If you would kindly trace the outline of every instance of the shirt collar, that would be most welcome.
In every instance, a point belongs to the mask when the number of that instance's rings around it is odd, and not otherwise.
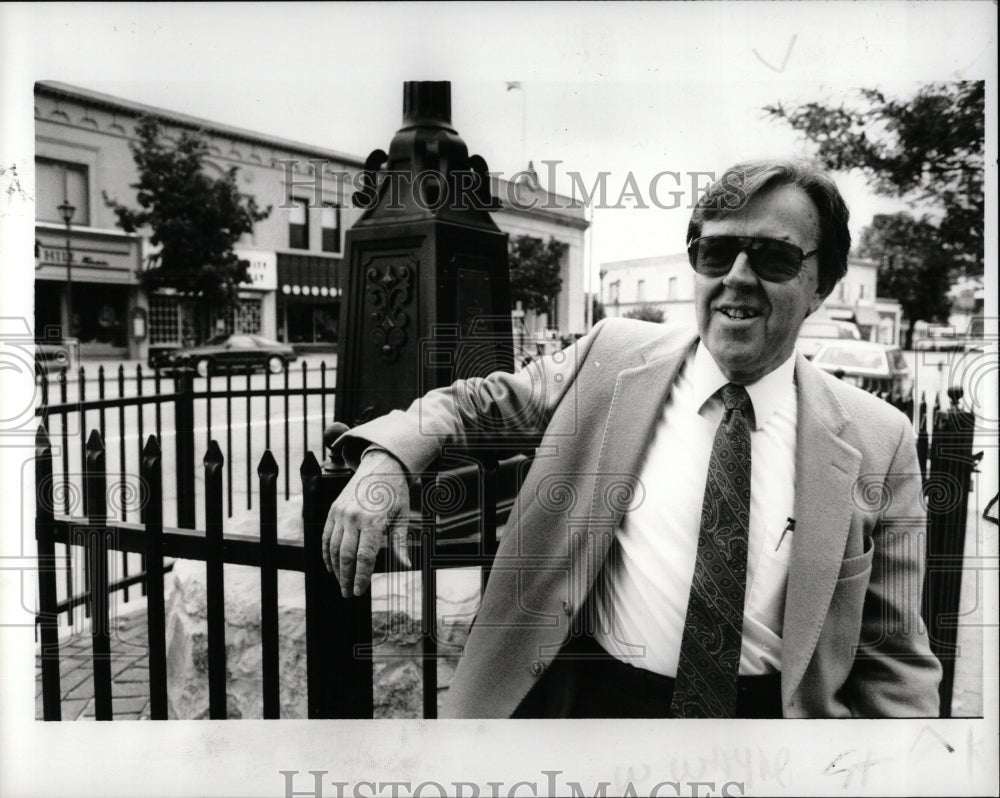
[[[755,423],[753,428],[761,429],[790,393],[794,391],[794,373],[795,359],[794,352],[782,364],[755,382],[745,386],[753,406]],[[699,341],[688,368],[696,405],[699,409],[729,381],[721,371],[703,341]]]

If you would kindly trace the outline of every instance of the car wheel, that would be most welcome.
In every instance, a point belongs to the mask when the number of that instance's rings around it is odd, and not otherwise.
[[[284,371],[285,364],[283,358],[279,356],[271,356],[267,362],[267,367],[271,374],[278,374]]]
[[[196,372],[199,377],[207,377],[211,369],[211,361],[207,358],[201,358],[196,363]]]

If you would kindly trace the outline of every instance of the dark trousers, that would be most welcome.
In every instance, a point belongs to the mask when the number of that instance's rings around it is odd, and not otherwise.
[[[588,635],[575,639],[566,645],[529,693],[514,714],[514,718],[669,718],[674,679],[626,663],[614,658]],[[780,674],[738,678],[737,718],[782,718]]]

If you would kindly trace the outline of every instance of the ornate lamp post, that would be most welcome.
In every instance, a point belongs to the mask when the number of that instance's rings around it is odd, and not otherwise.
[[[73,330],[72,273],[72,260],[71,237],[72,219],[76,209],[67,199],[57,207],[63,219],[66,226],[66,284],[67,306],[67,333],[62,337],[67,338],[72,336]]]

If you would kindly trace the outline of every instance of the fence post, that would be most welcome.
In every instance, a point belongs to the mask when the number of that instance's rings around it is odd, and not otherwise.
[[[957,407],[962,395],[961,388],[952,387],[948,392],[952,407],[935,413],[932,435],[929,472],[924,488],[927,504],[927,565],[924,599],[924,615],[928,630],[931,649],[942,663],[943,672],[940,687],[940,717],[950,718],[957,654],[957,637],[962,569],[966,531],[968,496],[973,465],[972,446],[974,415]]]
[[[45,721],[61,721],[61,704],[57,598],[56,589],[56,559],[52,531],[54,520],[54,489],[51,445],[44,426],[40,425],[36,434],[35,471],[36,503],[36,529],[37,553],[39,564],[39,611],[43,717]]]
[[[331,504],[353,475],[348,468],[327,466],[321,469],[313,453],[307,452],[300,470],[302,479],[306,593],[307,605],[307,669],[309,718],[371,718],[373,714],[373,677],[371,657],[371,591],[360,597],[343,598],[334,575],[325,571],[321,551],[323,526]]]
[[[204,457],[205,494],[206,552],[206,602],[208,650],[209,716],[212,720],[227,719],[225,616],[224,581],[224,559],[222,471],[224,460],[221,450],[216,441],[212,440]]]
[[[89,596],[91,608],[91,622],[95,716],[97,720],[112,720],[112,705],[110,631],[108,553],[108,540],[112,531],[106,527],[107,514],[106,507],[106,460],[103,440],[97,431],[92,430],[87,445],[85,485],[88,506],[89,524],[82,530],[86,537],[87,566],[89,574]]]
[[[148,587],[147,594],[147,616],[149,655],[150,719],[165,721],[168,717],[164,580],[163,569],[162,486],[162,469],[161,454],[158,442],[154,436],[150,436],[143,451],[142,466],[142,485],[146,492],[142,515],[146,533],[146,548],[145,558]]]
[[[263,718],[268,719],[280,718],[279,645],[277,543],[277,480],[279,469],[271,451],[267,449],[259,462],[258,469],[260,496],[260,574],[261,596],[261,640],[262,650]]]
[[[175,385],[175,440],[177,483],[177,521],[180,528],[194,529],[196,525],[195,494],[195,462],[193,369],[186,365],[176,369],[174,373]]]

